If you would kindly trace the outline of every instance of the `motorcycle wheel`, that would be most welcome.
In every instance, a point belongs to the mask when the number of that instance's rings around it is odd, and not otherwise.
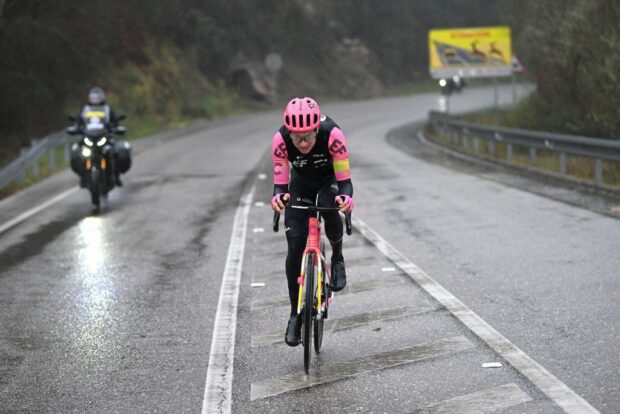
[[[100,173],[97,168],[93,167],[90,173],[90,186],[91,200],[94,206],[98,208],[100,207],[100,191],[101,187],[100,178]]]

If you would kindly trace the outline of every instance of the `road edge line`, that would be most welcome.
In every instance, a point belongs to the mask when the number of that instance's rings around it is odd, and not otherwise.
[[[206,382],[202,409],[202,413],[230,413],[232,404],[232,385],[238,301],[243,264],[248,218],[256,186],[254,182],[249,192],[242,196],[236,211],[220,292],[215,319],[206,378]]]
[[[440,303],[472,332],[532,383],[551,400],[569,414],[591,413],[601,414],[585,400],[492,327],[451,293],[422,270],[359,218],[352,216],[352,224],[357,230],[382,253],[399,267],[416,283],[425,291]]]
[[[37,206],[32,208],[12,219],[6,222],[0,226],[0,234],[1,234],[24,221],[35,215],[43,210],[73,194],[80,189],[77,187],[73,187],[65,191],[42,203]]]

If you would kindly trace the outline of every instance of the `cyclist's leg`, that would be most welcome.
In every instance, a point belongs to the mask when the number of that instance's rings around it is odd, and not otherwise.
[[[331,211],[327,212],[322,212],[321,215],[325,224],[325,233],[332,247],[332,262],[343,259],[342,254],[343,224],[340,214],[336,211]],[[325,182],[319,191],[319,205],[323,207],[329,207],[336,208],[335,196],[338,194],[338,186],[334,178]]]
[[[285,225],[288,248],[286,260],[286,271],[291,308],[291,316],[297,315],[297,302],[299,287],[297,283],[297,279],[300,275],[302,256],[306,244],[307,234],[307,214],[301,211],[293,211],[287,210],[285,214]]]
[[[325,233],[330,243],[332,250],[331,265],[332,263],[332,288],[336,291],[343,289],[346,284],[346,274],[342,252],[343,230],[343,223],[339,213],[335,211],[321,213],[325,224]],[[334,178],[324,184],[319,192],[319,205],[326,207],[337,207],[335,197],[338,193],[338,186]]]

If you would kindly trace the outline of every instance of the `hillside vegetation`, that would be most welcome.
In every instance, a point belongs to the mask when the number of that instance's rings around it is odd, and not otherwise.
[[[607,0],[558,0],[532,1],[510,0],[504,4],[503,14],[510,25],[515,28],[513,41],[517,44],[516,49],[523,57],[537,85],[538,93],[516,114],[521,120],[520,126],[576,134],[605,137],[620,138],[620,2]]]
[[[392,0],[386,3],[367,0],[262,1],[242,0],[92,0],[85,2],[30,0],[0,0],[0,163],[17,152],[21,145],[66,125],[66,115],[77,112],[91,86],[98,85],[108,91],[108,100],[119,112],[126,113],[134,132],[139,124],[151,129],[199,117],[214,117],[248,107],[272,105],[273,79],[263,66],[266,54],[277,51],[285,62],[278,76],[278,106],[293,95],[313,95],[321,98],[360,98],[380,95],[398,85],[409,85],[417,79],[428,79],[427,33],[430,28],[510,24],[515,34],[515,49],[521,53],[530,72],[539,85],[540,122],[575,131],[586,131],[602,135],[618,135],[618,57],[620,42],[617,28],[619,3],[606,0],[552,0],[543,2],[508,0]]]

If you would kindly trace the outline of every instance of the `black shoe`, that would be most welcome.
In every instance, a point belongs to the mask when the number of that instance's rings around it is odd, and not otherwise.
[[[290,317],[287,327],[285,335],[285,340],[286,344],[292,347],[298,346],[301,342],[301,325],[302,317],[296,315]]]
[[[332,263],[332,271],[331,275],[332,279],[331,290],[335,292],[342,290],[346,285],[346,274],[344,260],[340,260]]]
[[[120,176],[116,176],[115,179],[115,185],[119,187],[122,187],[123,185],[122,180],[121,182]]]

